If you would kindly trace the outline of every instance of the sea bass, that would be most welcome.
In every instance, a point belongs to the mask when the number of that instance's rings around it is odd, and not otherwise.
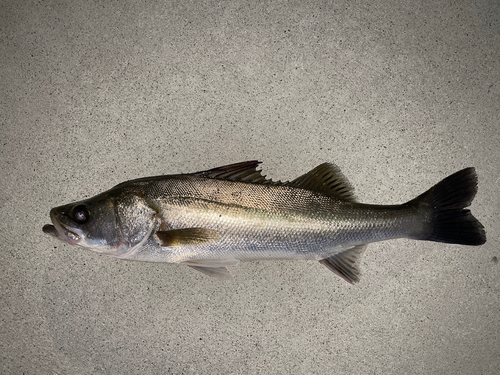
[[[264,260],[316,260],[350,283],[359,281],[359,259],[368,243],[400,238],[405,238],[468,245],[481,245],[487,240],[484,228],[466,207],[470,205],[477,191],[477,178],[474,168],[466,168],[446,178],[413,200],[399,205],[375,205],[358,203],[353,194],[353,189],[338,167],[326,162],[290,182],[272,181],[260,173],[258,161],[248,161],[195,173],[141,178],[122,183],[109,190],[89,199],[54,208],[49,212],[52,224],[45,224],[43,231],[65,242],[122,259],[183,264],[209,275],[219,277],[230,277],[227,267],[243,261]]]

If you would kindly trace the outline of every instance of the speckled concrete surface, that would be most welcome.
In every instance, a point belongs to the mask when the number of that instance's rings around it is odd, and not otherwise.
[[[1,161],[0,282],[0,373],[13,374],[500,374],[499,182],[500,168],[500,9],[497,1],[341,1],[334,2],[136,1],[7,1],[0,2]],[[51,207],[88,197],[127,179],[143,176],[194,171],[254,158],[260,159],[269,178],[291,179],[325,161],[337,162],[355,187],[359,200],[371,203],[398,203],[413,198],[449,174],[467,166],[476,166],[480,181],[479,192],[471,209],[487,228],[488,242],[480,248],[401,240],[370,245],[362,263],[362,282],[352,287],[315,262],[255,262],[232,267],[234,280],[225,283],[176,265],[137,263],[116,260],[65,245],[41,233]]]

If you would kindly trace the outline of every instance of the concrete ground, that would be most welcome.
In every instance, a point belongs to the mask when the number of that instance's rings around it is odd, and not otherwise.
[[[500,9],[498,1],[290,1],[37,1],[4,1],[0,3],[1,151],[0,292],[0,374],[500,374],[499,180],[500,167]],[[121,261],[65,244],[42,233],[50,208],[91,196],[125,180],[145,176],[195,171],[251,159],[262,159],[264,172],[274,179],[290,180],[323,162],[336,162],[355,187],[360,202],[391,204],[408,201],[457,169],[476,166],[480,188],[471,209],[486,228],[488,241],[480,248],[400,239],[370,245],[361,263],[363,274],[360,283],[351,286],[316,262],[253,262],[231,267],[234,280],[222,282],[182,266]]]

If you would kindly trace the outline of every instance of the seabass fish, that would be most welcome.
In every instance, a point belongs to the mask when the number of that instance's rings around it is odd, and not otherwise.
[[[50,211],[51,223],[44,226],[43,231],[63,241],[122,259],[184,264],[211,276],[228,277],[227,267],[246,261],[271,259],[288,260],[310,259],[317,260],[350,283],[359,281],[358,260],[368,243],[399,238],[406,238],[469,245],[480,245],[486,242],[484,227],[465,207],[470,205],[477,191],[477,177],[473,168],[466,168],[446,178],[413,200],[399,205],[374,205],[358,203],[354,197],[352,187],[338,168],[334,164],[325,163],[290,182],[273,181],[265,178],[257,168],[260,162],[248,161],[195,173],[142,178],[122,183],[92,198],[54,208]]]

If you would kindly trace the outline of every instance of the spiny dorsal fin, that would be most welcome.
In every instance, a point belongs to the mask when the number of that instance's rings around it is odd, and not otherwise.
[[[279,181],[275,182],[270,179],[266,179],[264,175],[261,174],[261,170],[256,169],[261,162],[256,160],[252,160],[223,166],[208,170],[194,173],[191,174],[193,175],[217,179],[263,184],[282,185],[284,184]]]
[[[367,245],[363,244],[364,245],[359,245],[344,251],[340,253],[335,254],[330,257],[320,260],[319,262],[324,265],[337,275],[341,277],[349,283],[353,284],[359,281],[359,275],[360,273],[358,267],[359,260]]]
[[[347,179],[336,165],[329,163],[323,163],[309,172],[288,183],[286,185],[317,192],[343,200],[352,202],[356,201],[353,192],[353,188]]]

